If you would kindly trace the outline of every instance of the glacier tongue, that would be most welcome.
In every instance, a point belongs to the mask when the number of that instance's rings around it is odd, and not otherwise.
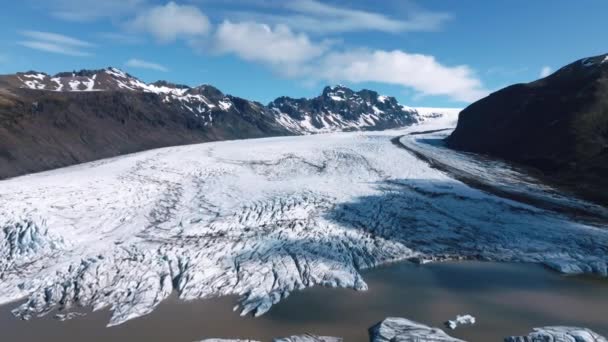
[[[317,285],[364,290],[368,287],[358,271],[378,265],[408,259],[422,262],[451,259],[473,259],[545,263],[565,272],[605,274],[608,255],[608,230],[574,222],[564,216],[483,193],[454,180],[392,144],[391,139],[405,132],[349,133],[222,142],[161,149],[0,181],[0,280],[0,304],[23,298],[27,299],[13,312],[24,320],[60,310],[58,318],[67,319],[80,308],[112,309],[111,326],[149,313],[174,291],[184,300],[234,294],[241,296],[241,313],[261,315],[293,291]]]

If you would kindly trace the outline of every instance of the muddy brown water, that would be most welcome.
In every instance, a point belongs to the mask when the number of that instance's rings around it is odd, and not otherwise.
[[[63,322],[46,317],[25,322],[15,319],[10,312],[16,303],[0,307],[0,341],[59,341],[63,342],[136,341],[190,342],[212,337],[231,338],[251,338],[269,342],[270,338],[310,332],[321,335],[341,336],[347,341],[368,341],[367,328],[388,316],[404,317],[430,325],[444,328],[443,322],[460,314],[468,313],[477,317],[478,324],[448,332],[453,336],[472,342],[502,341],[505,336],[528,333],[534,327],[550,325],[568,325],[588,327],[608,337],[608,280],[588,277],[563,276],[537,265],[470,262],[417,265],[403,262],[363,272],[370,290],[361,292],[345,289],[314,288],[294,293],[260,318],[242,317],[231,310],[238,300],[235,296],[185,302],[173,296],[164,302],[151,314],[108,329],[109,311],[98,312]]]

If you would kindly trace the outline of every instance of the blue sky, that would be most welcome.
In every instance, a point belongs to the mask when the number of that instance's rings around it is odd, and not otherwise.
[[[316,0],[181,0],[167,1],[145,0],[25,0],[3,4],[0,26],[0,73],[35,70],[51,73],[88,68],[118,67],[148,82],[162,79],[190,85],[211,84],[228,93],[266,103],[278,96],[307,97],[317,95],[325,84],[343,83],[356,89],[367,88],[397,97],[402,103],[414,106],[462,106],[506,85],[533,80],[576,59],[608,52],[604,37],[608,35],[605,15],[608,11],[608,0],[513,0],[509,1],[455,0],[320,1]]]

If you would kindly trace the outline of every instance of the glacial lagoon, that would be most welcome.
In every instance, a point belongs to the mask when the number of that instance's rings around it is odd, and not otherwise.
[[[53,314],[29,321],[16,320],[10,312],[18,302],[0,307],[0,329],[3,341],[47,341],[80,342],[115,341],[190,342],[212,337],[231,338],[247,338],[268,341],[272,338],[305,333],[343,337],[345,341],[368,341],[368,327],[389,316],[405,317],[428,325],[442,328],[451,335],[469,341],[501,341],[505,336],[528,333],[535,327],[551,325],[570,325],[586,327],[608,336],[608,280],[584,276],[565,276],[535,264],[523,264],[480,262],[452,262],[418,265],[406,262],[389,265],[366,271],[363,275],[369,286],[369,291],[359,292],[349,289],[316,287],[293,293],[261,317],[242,317],[232,310],[239,298],[234,296],[184,302],[173,295],[150,314],[114,327],[106,328],[110,315],[108,311],[95,312],[63,322],[53,319]],[[477,318],[477,324],[450,331],[442,324],[458,314],[471,314]]]

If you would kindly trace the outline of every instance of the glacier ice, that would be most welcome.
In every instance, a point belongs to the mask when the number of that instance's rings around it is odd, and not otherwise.
[[[0,304],[21,300],[13,314],[26,319],[60,311],[60,319],[71,318],[70,311],[111,309],[110,326],[147,314],[174,291],[184,300],[239,294],[241,314],[261,315],[292,292],[316,285],[367,290],[361,270],[396,261],[411,260],[419,262],[464,259],[543,263],[563,272],[606,274],[608,255],[608,230],[555,212],[495,196],[466,186],[390,142],[409,131],[347,133],[220,142],[159,149],[0,181]]]

